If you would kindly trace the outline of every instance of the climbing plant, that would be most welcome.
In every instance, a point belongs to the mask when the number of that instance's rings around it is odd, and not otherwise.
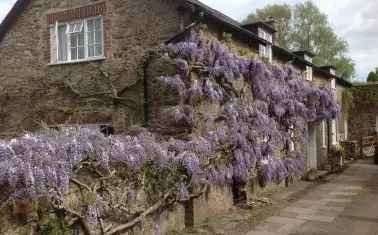
[[[336,117],[340,108],[334,103],[330,90],[312,85],[304,79],[291,66],[262,63],[259,59],[238,55],[216,39],[206,36],[201,30],[193,30],[186,40],[162,46],[160,55],[175,60],[178,75],[156,79],[179,92],[180,103],[168,118],[199,131],[181,139],[152,133],[142,128],[136,136],[119,135],[106,137],[99,132],[87,129],[70,128],[55,132],[27,134],[22,137],[0,143],[0,186],[4,189],[1,195],[3,208],[21,201],[38,201],[45,198],[49,202],[45,212],[58,214],[60,219],[67,221],[74,219],[76,223],[65,223],[65,227],[79,225],[85,233],[118,234],[142,223],[145,217],[152,215],[159,221],[158,215],[171,205],[197,197],[207,191],[209,186],[230,186],[235,178],[245,181],[258,176],[262,185],[280,182],[288,177],[302,175],[304,168],[304,154],[286,147],[292,142],[304,143],[304,135],[307,123]],[[197,110],[202,103],[217,105],[218,111],[214,116]],[[237,90],[235,83],[242,81],[244,86]],[[160,233],[157,225],[155,233]]]

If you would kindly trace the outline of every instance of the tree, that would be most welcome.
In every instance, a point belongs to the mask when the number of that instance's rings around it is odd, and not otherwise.
[[[276,22],[276,28],[278,32],[288,32],[292,31],[291,18],[292,20],[292,10],[289,4],[284,4],[280,5],[278,4],[273,4],[266,7],[262,9],[257,9],[255,13],[248,15],[244,23],[249,23],[267,19],[270,17],[274,17]],[[283,33],[279,33],[277,40],[280,46],[287,48],[289,48],[291,39],[289,34]]]
[[[378,82],[378,69],[377,67],[375,71],[371,71],[368,75],[367,80],[367,82]]]
[[[257,9],[256,12],[250,14],[244,21],[244,23],[267,20],[269,17],[273,17],[277,20],[276,28],[278,32],[278,44],[282,47],[292,50],[307,50],[317,54],[313,62],[317,65],[334,65],[337,69],[338,74],[349,81],[355,74],[355,65],[351,58],[347,57],[346,54],[348,51],[348,43],[337,35],[329,24],[327,15],[321,12],[319,8],[310,1],[309,1],[292,6],[285,4],[280,5],[278,4],[269,5],[261,9]]]

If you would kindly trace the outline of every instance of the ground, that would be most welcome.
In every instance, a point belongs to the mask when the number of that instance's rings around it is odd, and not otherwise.
[[[378,235],[378,165],[373,165],[373,159],[367,159],[354,162],[347,167],[342,173],[330,175],[317,182],[307,182],[301,181],[284,190],[267,195],[273,204],[264,203],[251,210],[236,209],[225,215],[214,216],[214,218],[199,225],[196,229],[195,234],[238,235],[337,235]]]

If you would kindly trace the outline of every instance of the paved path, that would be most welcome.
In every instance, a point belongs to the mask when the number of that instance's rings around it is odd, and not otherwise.
[[[372,164],[370,160],[364,160],[353,164],[344,172],[339,175],[329,177],[326,183],[320,185],[312,189],[297,201],[280,211],[278,215],[270,217],[246,235],[378,235],[378,166]]]

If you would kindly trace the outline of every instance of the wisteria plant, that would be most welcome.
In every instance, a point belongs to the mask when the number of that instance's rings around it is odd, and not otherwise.
[[[64,211],[63,219],[74,218],[80,221],[82,229],[88,234],[98,230],[103,234],[118,234],[140,224],[146,216],[158,214],[170,205],[187,200],[206,191],[208,186],[230,186],[235,178],[246,182],[252,177],[258,177],[262,185],[281,182],[288,177],[300,176],[304,170],[304,153],[289,150],[289,142],[304,143],[304,134],[308,123],[337,117],[339,108],[328,89],[315,86],[304,79],[289,65],[266,64],[257,58],[252,58],[239,55],[216,39],[195,28],[185,40],[162,46],[162,55],[175,61],[177,68],[177,76],[156,78],[170,89],[176,89],[181,101],[180,105],[174,108],[170,117],[176,122],[192,126],[194,131],[182,139],[164,136],[144,130],[136,136],[117,135],[106,137],[99,132],[87,129],[69,128],[56,132],[34,134],[30,133],[16,139],[0,142],[0,179],[2,208],[21,200],[35,201],[45,197],[51,202],[49,207],[57,211]],[[211,115],[197,110],[202,103],[218,105],[218,112]],[[79,189],[82,196],[75,200],[68,196],[75,192],[73,188]],[[243,89],[237,89],[234,83],[244,82]],[[192,73],[198,74],[193,78]]]

